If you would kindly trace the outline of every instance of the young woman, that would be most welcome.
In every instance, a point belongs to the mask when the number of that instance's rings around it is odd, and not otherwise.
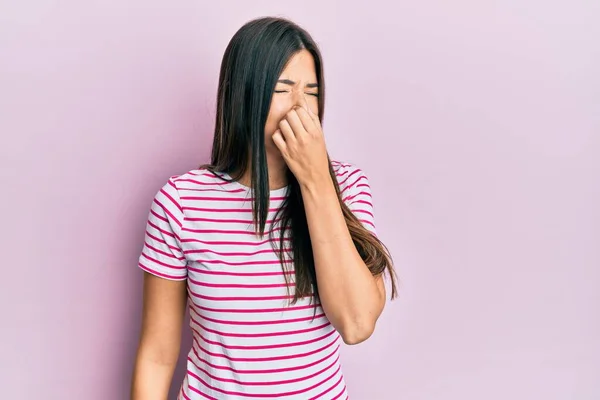
[[[156,194],[149,214],[144,246],[138,264],[145,271],[142,330],[133,379],[132,398],[136,400],[166,399],[180,349],[181,330],[187,302],[190,311],[193,345],[187,356],[187,372],[177,398],[181,399],[344,399],[348,397],[339,357],[340,343],[354,344],[364,341],[372,334],[386,298],[383,276],[387,270],[391,278],[392,298],[397,294],[390,254],[376,236],[369,183],[364,173],[357,166],[328,159],[322,128],[325,93],[322,56],[308,32],[284,18],[262,18],[248,22],[233,37],[224,54],[219,79],[216,126],[210,164],[170,178]]]

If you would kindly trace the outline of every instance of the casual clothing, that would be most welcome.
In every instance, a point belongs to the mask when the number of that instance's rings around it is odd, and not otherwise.
[[[177,399],[347,399],[348,395],[340,363],[340,336],[328,320],[319,304],[309,304],[309,298],[301,299],[294,305],[287,304],[290,299],[278,254],[272,247],[268,233],[261,239],[255,234],[252,219],[251,189],[237,182],[226,182],[208,170],[196,169],[181,175],[172,176],[156,194],[149,213],[143,249],[139,258],[139,267],[152,274],[171,280],[187,280],[193,344],[187,358],[187,372]],[[376,236],[369,181],[359,168],[347,163],[333,162],[344,201],[367,228]],[[284,201],[287,188],[270,191],[270,206],[266,228],[268,232],[276,212]],[[292,295],[294,275],[288,271]],[[289,249],[290,241],[287,237],[283,246]],[[276,227],[275,232],[278,240],[281,231]],[[226,173],[217,173],[226,178],[232,178]]]

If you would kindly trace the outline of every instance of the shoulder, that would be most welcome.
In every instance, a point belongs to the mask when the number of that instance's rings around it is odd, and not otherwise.
[[[155,201],[162,199],[166,199],[175,204],[179,204],[182,191],[191,190],[198,190],[199,187],[215,182],[218,178],[215,174],[208,170],[204,169],[193,169],[182,173],[170,175],[167,180],[162,182],[155,195]]]
[[[364,171],[360,167],[355,164],[348,162],[336,160],[332,160],[331,163],[337,179],[340,190],[342,192],[355,189],[360,185],[364,185],[368,186],[368,179]]]
[[[195,168],[179,174],[173,175],[168,179],[174,182],[178,185],[184,185],[186,182],[191,181],[203,183],[213,181],[218,177],[214,173],[205,168]]]
[[[205,168],[200,168],[192,169],[182,173],[170,176],[168,180],[162,188],[170,186],[178,192],[189,190],[195,191],[205,189],[209,187],[213,187],[216,185],[223,184],[224,181],[215,173]]]

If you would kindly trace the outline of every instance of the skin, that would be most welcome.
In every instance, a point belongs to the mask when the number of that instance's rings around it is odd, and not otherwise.
[[[321,304],[325,314],[347,344],[355,344],[366,340],[372,333],[385,304],[385,287],[382,275],[373,277],[355,247],[345,221],[329,170],[323,130],[319,120],[317,98],[310,95],[316,91],[307,87],[312,83],[316,83],[316,74],[313,57],[308,51],[304,50],[295,55],[284,70],[281,77],[294,82],[284,94],[275,93],[268,122],[279,121],[270,138],[279,152],[267,153],[273,165],[282,167],[276,171],[285,171],[280,160],[291,170],[300,184],[311,240]],[[264,133],[269,136],[270,130]]]
[[[184,319],[187,295],[187,282],[167,280],[144,272],[142,327],[140,337],[133,375],[131,393],[131,400],[166,400],[180,351],[182,327]]]
[[[317,80],[313,57],[308,51],[303,50],[292,57],[279,78],[274,91],[265,127],[265,148],[267,155],[269,178],[271,189],[277,189],[287,184],[285,176],[288,167],[279,149],[275,143],[273,136],[282,122],[286,121],[286,116],[294,107],[301,105],[310,109],[313,113],[318,114],[318,88],[308,87],[308,84],[316,84]],[[250,185],[250,168],[240,182]]]
[[[283,71],[276,86],[265,128],[265,142],[269,175],[270,189],[277,189],[286,186],[286,171],[289,167],[300,184],[310,233],[322,308],[329,320],[340,334],[346,344],[357,344],[367,339],[372,333],[385,304],[385,287],[382,275],[373,277],[352,242],[329,171],[325,141],[318,114],[318,88],[313,87],[317,82],[314,59],[308,50],[302,50],[292,57]],[[250,187],[250,167],[239,182]]]
[[[382,276],[373,277],[354,246],[343,215],[328,168],[327,153],[322,129],[318,115],[318,88],[311,86],[317,83],[314,59],[308,51],[302,50],[293,56],[282,73],[276,86],[265,128],[265,137],[270,189],[278,189],[287,185],[286,172],[289,167],[300,184],[312,243],[319,291],[323,310],[346,344],[357,344],[367,339],[372,333],[385,304],[385,288]],[[144,286],[142,328],[132,381],[131,400],[166,399],[179,354],[187,295],[185,281],[171,281],[144,272]],[[240,180],[240,184],[250,185],[250,168]]]

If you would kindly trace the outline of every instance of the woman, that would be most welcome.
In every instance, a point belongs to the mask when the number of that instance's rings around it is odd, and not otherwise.
[[[292,22],[279,18],[261,18],[247,23],[233,37],[224,54],[219,79],[216,126],[210,164],[170,178],[157,194],[151,207],[139,266],[144,270],[144,301],[142,330],[133,379],[132,399],[143,400],[166,398],[180,349],[181,327],[188,302],[194,341],[187,358],[187,370],[178,399],[268,399],[344,399],[348,397],[339,358],[340,341],[356,345],[371,336],[386,299],[383,273],[387,270],[391,277],[393,299],[396,294],[393,266],[387,249],[376,237],[368,179],[357,166],[329,160],[321,127],[325,96],[321,54],[310,35]]]

